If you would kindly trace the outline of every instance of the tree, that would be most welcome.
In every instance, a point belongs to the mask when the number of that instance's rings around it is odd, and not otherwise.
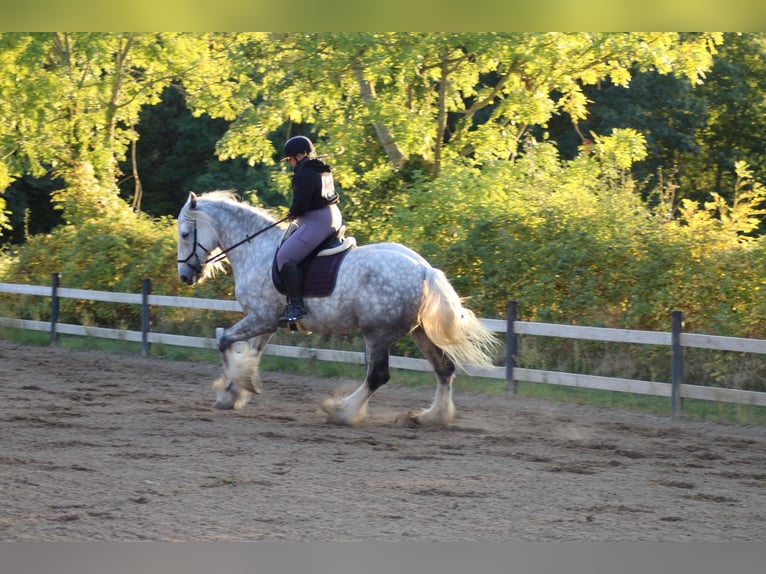
[[[615,129],[629,128],[639,131],[647,140],[647,158],[633,165],[632,174],[641,183],[644,191],[648,192],[658,186],[660,174],[667,176],[680,166],[682,158],[700,153],[700,144],[697,138],[697,131],[703,127],[707,120],[706,101],[699,85],[693,85],[683,78],[650,72],[634,73],[629,86],[618,86],[607,80],[598,85],[585,87],[585,95],[591,102],[588,117],[575,125],[569,117],[560,116],[552,120],[550,127],[550,138],[556,141],[564,159],[571,159],[579,153],[585,140],[589,146],[598,137],[609,134]]]
[[[681,196],[693,197],[694,190],[704,190],[720,194],[732,201],[738,175],[734,165],[739,161],[744,161],[750,166],[755,180],[762,181],[766,178],[766,102],[766,34],[760,33],[739,34],[727,33],[719,55],[715,59],[713,68],[699,90],[706,103],[707,122],[695,133],[699,152],[682,154],[681,160],[683,169],[678,182]]]
[[[180,87],[172,84],[163,93],[162,100],[158,104],[143,107],[136,129],[135,156],[120,163],[123,173],[130,174],[134,168],[140,175],[143,191],[143,197],[139,209],[152,216],[175,215],[186,200],[189,191],[202,192],[218,189],[231,189],[243,191],[257,190],[259,198],[268,205],[278,204],[283,197],[269,189],[268,171],[264,169],[252,169],[242,157],[220,162],[215,154],[216,143],[225,132],[229,123],[222,119],[212,119],[207,114],[194,118],[186,106]],[[136,203],[135,185],[131,174],[120,181],[120,193],[126,200],[131,199]]]
[[[587,117],[587,99],[582,88],[609,79],[617,85],[629,85],[633,70],[674,74],[696,84],[710,65],[721,34],[617,33],[478,33],[420,34],[413,33],[239,35],[234,39],[244,56],[236,61],[232,82],[222,89],[233,104],[214,109],[212,94],[191,99],[193,109],[235,120],[218,148],[223,158],[243,155],[253,162],[271,159],[274,150],[269,144],[269,135],[285,122],[312,127],[334,147],[346,143],[349,163],[367,168],[383,157],[394,169],[416,154],[432,164],[433,175],[438,175],[441,163],[447,158],[466,157],[480,162],[517,157],[520,141],[531,125],[544,126],[555,113],[567,113],[577,122]]]
[[[4,189],[14,180],[25,174],[36,176],[51,174],[62,179],[65,186],[54,198],[68,222],[76,222],[95,213],[122,207],[117,194],[117,181],[120,174],[119,161],[124,159],[129,145],[135,138],[134,129],[143,106],[157,104],[162,92],[171,82],[184,75],[218,79],[218,62],[204,35],[117,33],[5,33],[0,36],[0,144],[0,189]]]
[[[647,138],[647,159],[634,165],[631,173],[641,184],[646,198],[661,188],[673,189],[675,208],[684,199],[707,201],[713,192],[731,200],[736,178],[735,162],[744,161],[751,165],[756,181],[766,178],[766,157],[763,151],[766,146],[766,105],[762,96],[766,88],[766,36],[759,33],[737,34],[727,33],[713,58],[713,65],[700,84],[691,84],[683,78],[649,72],[635,72],[629,86],[619,86],[610,81],[586,87],[584,94],[591,102],[588,117],[575,126],[569,117],[553,118],[549,136],[557,142],[565,159],[576,155],[584,137],[607,134],[616,128],[634,128]]]
[[[444,162],[460,157],[479,163],[517,158],[522,139],[532,125],[545,126],[555,113],[568,113],[577,123],[587,116],[587,101],[582,88],[609,78],[617,85],[628,84],[633,70],[672,73],[696,82],[708,67],[721,35],[660,33],[457,33],[435,34],[401,33],[330,34],[280,33],[143,34],[139,33],[7,33],[0,36],[0,121],[0,188],[23,175],[56,174],[66,183],[83,181],[83,169],[97,182],[100,210],[117,196],[116,186],[143,107],[155,105],[171,82],[182,88],[186,104],[195,116],[205,115],[232,123],[216,147],[220,159],[244,158],[251,166],[275,159],[274,135],[289,135],[295,128],[315,135],[328,153],[345,152],[336,158],[340,186],[361,187],[386,178],[414,159],[432,178],[439,177]],[[70,220],[83,205],[77,202],[66,204],[67,192],[56,196]]]

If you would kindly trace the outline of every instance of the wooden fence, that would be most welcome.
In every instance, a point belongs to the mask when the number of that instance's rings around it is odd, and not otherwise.
[[[682,414],[683,399],[688,398],[762,406],[766,406],[766,393],[688,384],[684,382],[683,348],[698,348],[759,354],[766,354],[766,340],[716,336],[682,332],[683,320],[681,312],[675,310],[671,315],[671,332],[661,332],[551,324],[519,321],[517,302],[509,301],[506,320],[481,319],[482,324],[493,331],[504,335],[506,340],[506,365],[493,367],[465,365],[465,371],[472,376],[505,380],[507,396],[515,395],[518,381],[539,383],[668,397],[672,417]],[[38,321],[0,317],[0,326],[30,330],[50,332],[51,344],[56,344],[60,334],[141,342],[143,355],[148,354],[150,344],[154,343],[195,348],[217,349],[215,337],[206,338],[151,332],[149,311],[151,306],[179,307],[197,309],[242,312],[241,306],[235,301],[152,295],[150,279],[143,280],[142,294],[120,293],[60,287],[59,274],[53,273],[51,286],[35,286],[0,282],[0,293],[51,297],[51,321]],[[671,346],[671,382],[656,382],[516,367],[519,335],[551,337],[618,343]],[[59,302],[61,298],[142,305],[141,331],[135,331],[59,323]],[[365,364],[365,353],[359,352],[268,344],[263,352],[267,355],[359,364]],[[390,367],[430,372],[430,364],[423,359],[391,356]]]

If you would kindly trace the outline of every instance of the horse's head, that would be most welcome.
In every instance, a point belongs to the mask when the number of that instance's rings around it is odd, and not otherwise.
[[[218,236],[208,217],[198,207],[197,196],[191,191],[189,197],[178,216],[178,239],[177,258],[179,278],[184,284],[191,285],[201,280],[208,274],[206,268],[211,255],[219,246]]]

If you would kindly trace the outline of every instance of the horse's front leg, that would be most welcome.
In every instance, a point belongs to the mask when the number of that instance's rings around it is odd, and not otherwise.
[[[255,317],[248,315],[232,327],[222,332],[218,339],[218,343],[222,358],[224,375],[213,383],[213,387],[216,391],[217,395],[214,407],[221,409],[238,409],[244,407],[249,401],[252,395],[261,393],[261,383],[259,371],[260,358],[264,348],[277,326],[265,332],[259,332],[271,323],[260,321]]]
[[[219,350],[222,354],[227,352],[236,343],[248,340],[263,335],[271,336],[278,328],[278,321],[276,317],[268,317],[252,314],[247,314],[239,321],[227,329],[224,329],[217,341]]]

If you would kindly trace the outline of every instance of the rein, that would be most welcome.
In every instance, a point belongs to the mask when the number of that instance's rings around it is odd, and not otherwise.
[[[196,247],[199,246],[208,254],[212,251],[208,249],[197,240],[197,219],[191,218],[194,223],[194,228],[193,245],[191,253],[184,259],[178,259],[176,263],[181,263],[186,264],[198,273],[201,273],[204,266],[210,263],[216,263],[223,260],[229,252],[237,247],[249,242],[256,237],[290,218],[288,216],[266,226],[258,231],[247,236],[242,240],[220,251],[202,262],[196,252]],[[195,256],[197,260],[197,265],[193,265],[190,261]]]
[[[272,228],[289,219],[289,216],[270,224],[258,231],[252,234],[247,236],[242,240],[222,250],[214,256],[208,258],[203,264],[214,263],[221,261],[226,257],[226,254],[235,248],[249,242],[256,237]],[[196,232],[196,226],[195,228],[195,234]]]

